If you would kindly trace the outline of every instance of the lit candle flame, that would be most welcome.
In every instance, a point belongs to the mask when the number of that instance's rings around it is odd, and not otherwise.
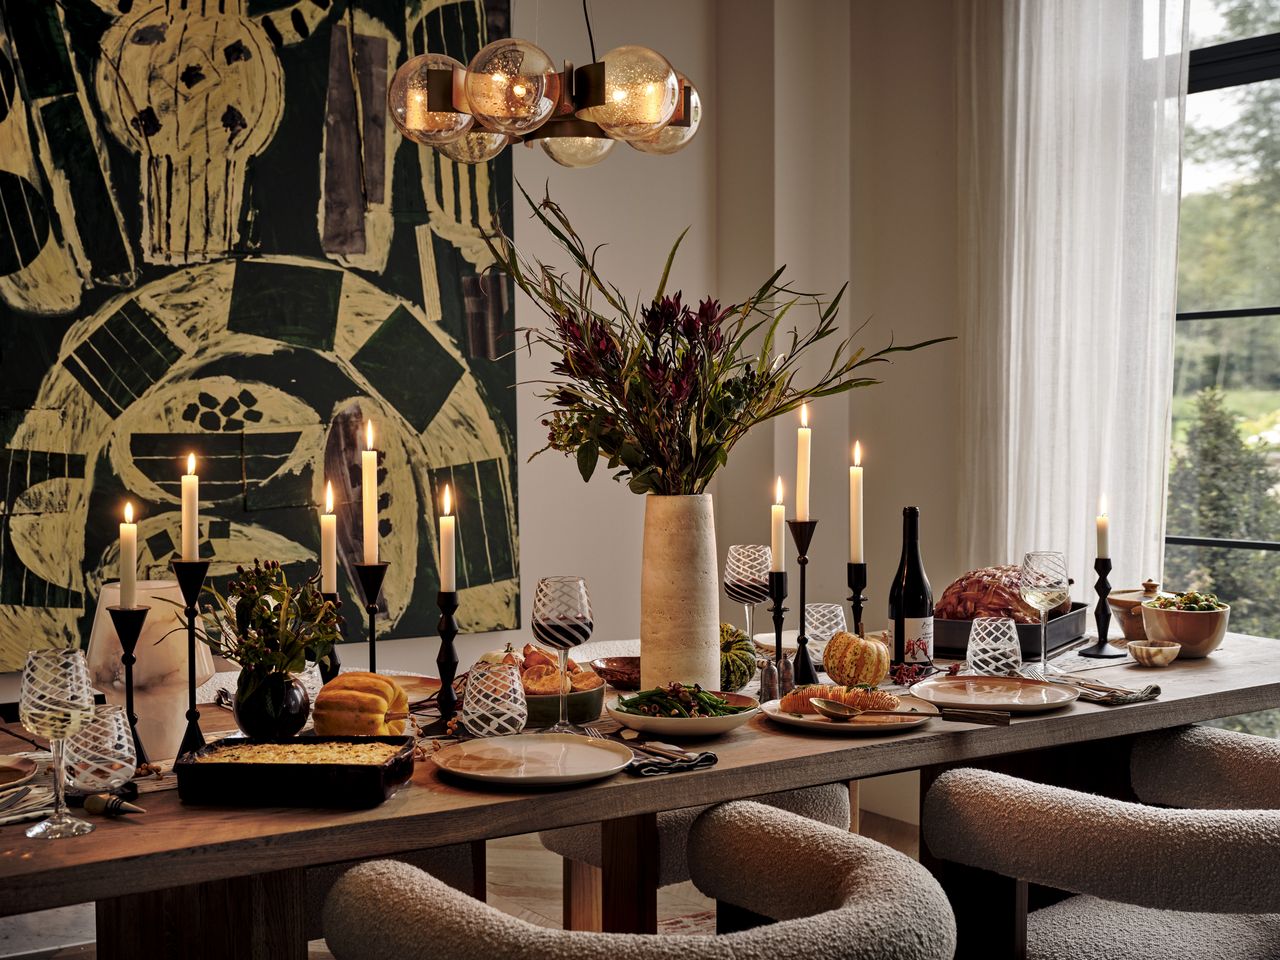
[[[807,402],[802,403],[801,412],[801,427],[808,427],[808,421]]]
[[[187,460],[187,475],[194,475],[195,473],[196,458],[194,453],[189,453]]]
[[[450,485],[446,484],[444,488],[443,497],[443,515],[447,516],[452,514],[452,498]]]
[[[366,422],[366,437],[367,449],[372,450],[373,448],[373,424],[371,420]]]
[[[325,500],[325,510],[326,514],[331,514],[333,511],[333,493],[332,484],[331,481],[326,483]]]
[[[782,480],[780,476],[778,476],[776,481],[775,496],[775,503],[780,504],[784,504]]]
[[[134,514],[132,504],[131,502],[126,502],[124,509],[124,522],[127,524],[132,524]]]
[[[1106,499],[1105,494],[1100,494],[1098,504],[1098,515],[1103,517],[1107,516]]]
[[[853,452],[853,466],[861,466],[861,450],[860,441],[855,441]]]

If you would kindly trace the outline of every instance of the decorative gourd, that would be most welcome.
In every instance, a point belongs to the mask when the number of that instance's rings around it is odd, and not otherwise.
[[[316,735],[325,736],[383,736],[404,734],[408,712],[408,700],[405,692],[393,678],[369,672],[349,672],[341,674],[323,687],[316,697],[312,713]]]
[[[744,632],[727,623],[722,623],[720,627],[721,665],[721,691],[730,692],[739,690],[746,686],[754,676],[757,668],[756,652],[751,641]]]
[[[890,658],[887,645],[876,637],[863,638],[846,631],[840,631],[835,634],[828,643],[823,653],[823,669],[833,681],[845,686],[864,685],[874,687],[884,680],[888,674]]]

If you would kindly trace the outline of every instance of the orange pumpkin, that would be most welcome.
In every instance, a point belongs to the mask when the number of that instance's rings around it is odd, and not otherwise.
[[[828,643],[823,654],[824,670],[832,680],[845,686],[865,685],[874,687],[884,680],[888,674],[890,661],[887,645],[876,638],[863,638],[844,630],[836,633]]]
[[[404,734],[408,712],[407,694],[393,678],[373,673],[353,671],[341,674],[323,687],[316,697],[312,714],[316,734],[323,736],[376,736],[399,735]]]

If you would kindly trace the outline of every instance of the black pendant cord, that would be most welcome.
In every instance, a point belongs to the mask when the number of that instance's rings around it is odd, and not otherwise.
[[[1112,569],[1112,561],[1108,558],[1096,558],[1094,567],[1098,577],[1095,583],[1095,590],[1099,598],[1095,610],[1095,624],[1098,636],[1097,643],[1079,651],[1081,656],[1096,659],[1109,659],[1128,656],[1128,651],[1111,646],[1108,640],[1111,615],[1108,599],[1111,588],[1108,577]]]
[[[851,594],[849,598],[853,619],[852,624],[855,635],[865,638],[865,632],[863,620],[863,608],[868,599],[863,593],[868,581],[867,564],[850,562],[847,569],[848,583]]]
[[[583,0],[583,10],[589,42],[591,57],[593,63],[597,61],[596,51],[588,6],[588,0]]]
[[[795,660],[795,682],[798,685],[818,683],[817,673],[807,648],[808,640],[806,632],[806,570],[808,562],[808,551],[817,526],[817,520],[789,520],[788,525],[797,548],[799,569],[799,630],[797,640],[797,652]]]

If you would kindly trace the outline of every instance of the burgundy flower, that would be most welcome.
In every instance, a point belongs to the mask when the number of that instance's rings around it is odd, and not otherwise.
[[[674,296],[665,296],[660,300],[654,300],[649,307],[642,308],[641,312],[644,330],[651,340],[657,340],[664,334],[674,329],[678,320],[686,309],[681,305],[681,293],[677,292]]]

